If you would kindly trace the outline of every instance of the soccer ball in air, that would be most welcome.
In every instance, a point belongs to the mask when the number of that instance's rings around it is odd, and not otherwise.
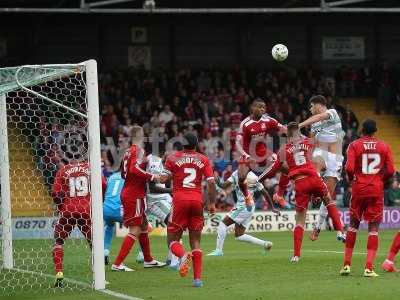
[[[276,44],[272,49],[271,54],[272,52],[272,57],[277,61],[284,61],[288,56],[288,49],[285,45],[281,44]]]

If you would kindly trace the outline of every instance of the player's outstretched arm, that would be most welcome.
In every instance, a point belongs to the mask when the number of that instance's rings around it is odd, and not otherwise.
[[[211,215],[215,214],[216,210],[215,206],[217,193],[216,188],[216,186],[214,178],[208,178],[207,181],[208,202],[208,211],[210,215]]]
[[[301,128],[309,126],[317,122],[329,119],[330,117],[329,113],[325,112],[318,114],[312,116],[299,124],[299,128]]]
[[[354,177],[355,169],[355,153],[352,142],[348,147],[347,152],[347,159],[345,167],[345,171],[348,177],[349,181],[352,181]]]
[[[279,127],[278,134],[281,135],[287,134],[287,126],[285,125],[279,124]]]
[[[269,194],[265,188],[264,187],[261,191],[262,195],[263,193],[264,200],[266,200],[271,208],[271,211],[278,215],[280,215],[280,211],[277,209],[275,209],[272,199]]]
[[[392,178],[395,172],[392,153],[390,147],[391,146],[387,146],[387,151],[385,169],[385,173],[383,177],[383,181],[385,182],[391,178]]]
[[[232,182],[229,180],[224,181],[220,178],[222,177],[218,177],[216,180],[216,185],[220,188],[224,190],[225,190],[231,187],[232,186]]]
[[[236,137],[236,142],[235,140],[236,148],[240,154],[246,158],[246,159],[251,157],[250,156],[243,148],[243,136],[240,134],[239,133]]]
[[[147,180],[153,181],[157,181],[159,178],[159,176],[157,175],[152,175],[152,174],[147,172],[141,168],[140,167],[138,163],[134,162],[131,163],[130,171],[133,175],[139,177],[143,178]]]

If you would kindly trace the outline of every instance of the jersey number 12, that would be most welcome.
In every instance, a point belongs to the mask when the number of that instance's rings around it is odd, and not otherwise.
[[[367,153],[362,154],[362,173],[365,174],[377,174],[380,170],[380,169],[376,167],[380,164],[381,160],[380,155],[376,153]]]

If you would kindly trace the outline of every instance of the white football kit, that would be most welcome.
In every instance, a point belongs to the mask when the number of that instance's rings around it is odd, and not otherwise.
[[[147,206],[146,215],[152,215],[158,219],[159,221],[164,222],[164,221],[170,212],[172,203],[172,199],[171,195],[167,193],[163,194],[150,193],[149,188],[146,196]],[[163,173],[164,169],[161,158],[150,153],[147,158],[148,161],[146,171],[150,173],[155,175],[159,175]],[[165,187],[165,184],[157,183],[156,186]]]
[[[325,172],[321,175],[324,177],[334,177],[340,180],[342,167],[343,162],[344,158],[342,154],[341,147],[342,142],[344,135],[342,128],[340,117],[335,109],[329,109],[325,112],[329,114],[329,119],[317,122],[311,125],[311,132],[314,134],[316,141],[323,143],[333,143],[337,142],[340,143],[340,153],[332,153],[324,149],[319,148],[315,148],[313,153],[313,157],[318,157],[322,158],[325,163],[326,168]]]
[[[243,226],[247,227],[255,210],[254,204],[251,208],[246,207],[245,198],[239,186],[238,172],[236,170],[227,180],[232,184],[233,190],[236,194],[237,198],[237,202],[233,208],[228,215],[235,223]],[[247,180],[249,192],[251,193],[254,199],[254,193],[263,189],[263,185],[257,181],[258,179],[257,175],[251,171],[247,174]]]

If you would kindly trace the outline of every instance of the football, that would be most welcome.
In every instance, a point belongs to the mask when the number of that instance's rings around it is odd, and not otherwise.
[[[288,56],[288,49],[285,45],[281,44],[277,44],[271,49],[272,57],[277,61],[285,61]]]

